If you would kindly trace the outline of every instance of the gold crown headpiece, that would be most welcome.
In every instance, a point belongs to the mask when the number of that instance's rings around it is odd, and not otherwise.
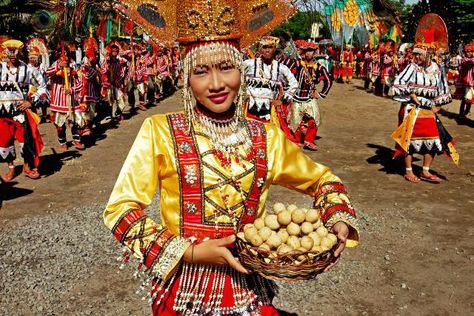
[[[265,45],[272,46],[276,46],[279,44],[280,40],[278,37],[270,36],[263,36],[260,40],[259,42],[260,46],[267,46]]]
[[[191,43],[228,40],[238,40],[243,48],[248,47],[259,40],[259,38],[290,18],[296,12],[291,0],[264,1],[260,0],[180,0],[117,0],[114,7],[147,32],[154,40],[165,43],[177,41],[181,44],[187,45]]]

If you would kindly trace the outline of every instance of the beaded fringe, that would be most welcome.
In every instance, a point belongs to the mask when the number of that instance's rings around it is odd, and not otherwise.
[[[224,266],[199,265],[187,263],[183,263],[179,273],[175,273],[170,281],[165,283],[161,281],[155,283],[152,291],[154,294],[149,297],[149,302],[158,305],[164,303],[163,299],[175,284],[176,280],[176,275],[180,275],[179,284],[174,303],[173,308],[178,314],[191,315],[259,315],[259,306],[271,304],[271,299],[267,290],[276,293],[276,285],[258,276],[251,276],[252,281],[255,285],[255,290],[250,290],[248,285],[247,276],[240,273],[229,267]],[[234,306],[230,307],[222,307],[222,300],[224,296],[224,287],[227,275],[230,277],[234,302]],[[205,295],[210,285],[212,290],[208,298]]]

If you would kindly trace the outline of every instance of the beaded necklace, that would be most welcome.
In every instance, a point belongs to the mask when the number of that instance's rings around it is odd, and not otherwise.
[[[303,68],[304,79],[307,84],[311,85],[313,82],[312,76],[309,73],[308,66],[305,61],[301,60],[301,62],[300,63]],[[314,70],[318,69],[317,68],[317,64],[312,64],[310,67]]]
[[[243,151],[247,153],[247,158],[251,158],[253,151],[252,141],[247,126],[246,121],[235,115],[229,119],[221,120],[209,117],[195,108],[195,120],[200,129],[211,141],[213,145],[213,153],[218,159],[223,167],[229,167],[233,158],[238,164],[239,160],[239,146],[243,146]]]
[[[271,61],[270,70],[270,78],[265,78],[264,65],[265,64],[262,58],[261,60],[259,72],[259,78],[263,81],[265,82],[273,80],[273,68],[274,64],[273,60]]]

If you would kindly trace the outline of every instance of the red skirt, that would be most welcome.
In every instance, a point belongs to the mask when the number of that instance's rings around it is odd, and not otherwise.
[[[152,293],[155,297],[152,306],[152,314],[169,316],[176,315],[185,315],[191,313],[191,311],[200,315],[213,315],[213,309],[209,298],[214,297],[218,291],[220,295],[220,301],[218,306],[221,315],[230,314],[238,308],[234,297],[238,297],[249,300],[245,303],[240,305],[251,315],[255,313],[262,315],[277,316],[279,311],[270,303],[274,293],[267,281],[255,275],[247,276],[239,275],[247,280],[243,283],[237,280],[238,272],[231,273],[227,272],[221,274],[211,271],[197,277],[195,272],[183,272],[183,267],[177,272],[176,277],[171,279],[168,284],[161,286],[155,283]],[[202,295],[200,299],[195,297]],[[195,310],[193,304],[197,306]],[[207,304],[207,308],[202,306]],[[216,307],[217,314],[219,312]]]

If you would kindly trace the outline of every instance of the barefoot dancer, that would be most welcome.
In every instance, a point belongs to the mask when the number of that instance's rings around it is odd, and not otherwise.
[[[6,162],[9,168],[9,172],[1,178],[5,181],[10,181],[15,177],[14,168],[14,161],[16,157],[14,142],[15,138],[19,143],[22,156],[24,160],[23,173],[28,177],[34,179],[41,178],[36,168],[39,166],[39,153],[41,152],[43,144],[39,133],[37,129],[37,122],[33,119],[33,115],[30,110],[31,106],[31,102],[37,101],[41,95],[47,95],[46,85],[43,77],[38,70],[26,64],[19,59],[19,53],[24,44],[20,41],[16,40],[6,40],[2,45],[2,49],[7,57],[7,62],[0,62],[0,162]],[[29,96],[28,92],[31,84],[36,87],[35,92]]]
[[[422,180],[435,183],[441,182],[440,178],[430,172],[430,168],[436,155],[444,152],[451,156],[456,164],[458,157],[453,144],[453,140],[444,128],[435,113],[445,104],[451,102],[451,96],[445,75],[441,72],[439,67],[433,60],[435,50],[433,30],[424,30],[423,42],[417,42],[413,51],[414,57],[414,62],[407,66],[396,78],[394,84],[394,99],[402,101],[399,116],[400,127],[391,135],[397,142],[395,156],[404,155],[406,171],[405,180],[412,182],[418,182]],[[419,178],[413,172],[412,166],[413,154],[416,153],[423,155],[423,170]]]

